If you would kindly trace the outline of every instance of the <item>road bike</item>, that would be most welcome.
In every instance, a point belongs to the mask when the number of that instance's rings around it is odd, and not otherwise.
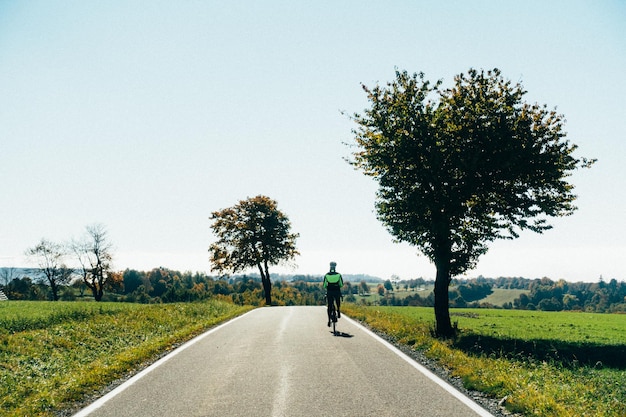
[[[332,324],[333,333],[336,337],[337,333],[336,328],[337,318],[337,314],[334,301],[331,304],[331,309],[330,316]]]
[[[329,300],[329,298],[328,293],[326,297],[327,299],[327,306],[330,301],[330,320],[332,323],[333,335],[337,336],[338,334],[336,327],[338,317],[334,300]],[[341,297],[343,298],[343,294]]]

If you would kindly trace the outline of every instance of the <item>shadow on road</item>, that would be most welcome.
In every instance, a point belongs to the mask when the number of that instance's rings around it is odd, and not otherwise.
[[[348,333],[338,331],[334,336],[338,337],[351,338],[355,336]],[[332,333],[334,332],[330,331],[331,334],[334,334]]]

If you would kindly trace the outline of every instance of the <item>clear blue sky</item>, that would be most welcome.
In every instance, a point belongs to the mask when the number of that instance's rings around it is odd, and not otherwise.
[[[271,272],[322,274],[333,259],[343,273],[366,273],[386,278],[434,277],[434,267],[410,245],[395,244],[373,214],[376,184],[344,162],[355,125],[340,111],[361,112],[368,104],[359,83],[371,86],[393,79],[395,68],[423,73],[450,86],[454,75],[472,68],[500,68],[506,77],[522,83],[528,91],[527,100],[555,107],[567,117],[568,139],[579,146],[578,155],[599,158],[593,169],[578,171],[570,179],[576,186],[579,210],[572,216],[553,221],[554,229],[542,235],[525,233],[515,241],[497,241],[468,276],[521,276],[571,280],[626,279],[626,105],[626,4],[622,1],[315,1],[0,1],[0,266],[25,266],[23,252],[44,237],[62,242],[82,235],[87,224],[103,223],[115,247],[115,268],[150,269],[157,266],[209,272],[210,213],[258,194],[269,195],[290,218],[295,232],[299,232],[297,268],[274,268]]]

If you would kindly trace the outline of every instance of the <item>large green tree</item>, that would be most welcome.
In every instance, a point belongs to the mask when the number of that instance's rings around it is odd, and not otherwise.
[[[275,201],[266,196],[261,195],[241,201],[232,207],[213,212],[210,217],[213,222],[211,226],[213,232],[218,240],[209,247],[212,270],[219,272],[239,272],[251,267],[257,267],[261,276],[266,304],[271,306],[271,282],[269,270],[269,265],[275,265],[293,260],[299,253],[296,248],[295,242],[299,235],[291,232],[291,225],[288,217],[279,210]]]
[[[520,83],[513,84],[496,69],[489,71],[470,69],[468,73],[456,76],[452,88],[443,90],[441,80],[431,84],[423,75],[397,71],[395,80],[383,86],[363,87],[371,106],[352,118],[357,124],[353,154],[349,162],[379,183],[376,205],[377,216],[397,241],[405,241],[415,246],[436,265],[435,301],[436,331],[441,337],[455,334],[449,316],[448,287],[452,277],[474,267],[480,255],[486,253],[488,243],[496,239],[516,239],[520,230],[527,229],[540,233],[551,228],[547,221],[549,217],[570,215],[575,211],[573,187],[567,180],[572,171],[593,162],[572,156],[577,147],[565,139],[564,117],[543,105],[524,102],[525,91]]]

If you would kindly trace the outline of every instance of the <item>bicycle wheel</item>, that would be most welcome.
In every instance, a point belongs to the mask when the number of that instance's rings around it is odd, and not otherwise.
[[[336,329],[337,317],[337,313],[333,303],[331,310],[331,318],[333,330],[333,334],[336,335],[337,333]]]

